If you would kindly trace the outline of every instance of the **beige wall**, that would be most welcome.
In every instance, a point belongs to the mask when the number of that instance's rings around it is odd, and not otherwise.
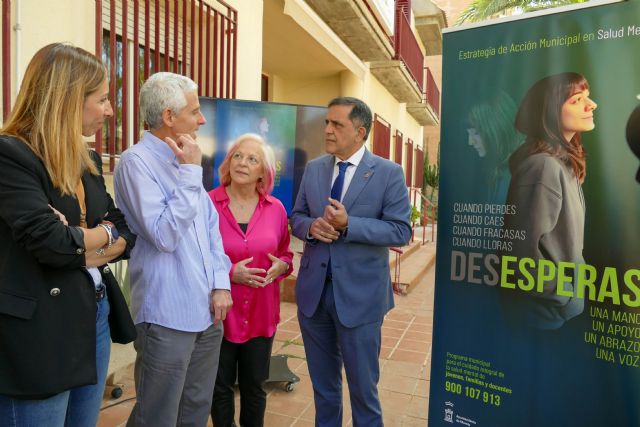
[[[273,97],[270,96],[270,101],[297,104],[325,106],[333,98],[341,95],[341,81],[339,75],[333,75],[328,77],[307,79],[303,78],[282,78],[278,76],[271,76],[270,79],[273,79]]]
[[[11,6],[11,44],[12,48],[11,63],[11,77],[12,87],[11,92],[12,104],[15,99],[18,87],[17,83],[22,77],[30,60],[37,50],[48,44],[55,42],[68,42],[93,52],[95,45],[95,2],[83,0],[56,0],[55,4],[46,4],[42,2],[33,0],[13,0]],[[17,25],[19,30],[14,30]]]
[[[238,14],[237,84],[236,87],[236,98],[247,100],[260,100],[261,92],[262,46],[263,4],[263,0],[224,0],[231,6],[237,10]],[[213,4],[213,1],[207,0],[207,2]]]
[[[381,83],[371,74],[368,64],[361,61],[321,18],[301,0],[268,0],[285,6],[281,7],[265,7],[265,13],[268,18],[264,25],[264,38],[266,45],[264,53],[264,73],[269,75],[269,101],[302,104],[325,105],[335,96],[351,96],[359,98],[368,103],[372,110],[391,124],[391,136],[398,128],[403,134],[405,142],[408,137],[414,141],[414,146],[423,146],[422,126],[406,112],[406,105],[397,101]],[[286,26],[288,32],[286,37],[282,37],[280,30]],[[290,45],[296,47],[296,52],[287,50]],[[280,50],[285,50],[289,55],[282,55]],[[371,149],[372,137],[367,143]],[[281,60],[274,62],[275,57]],[[391,153],[395,153],[391,145]]]
[[[359,78],[354,74],[347,70],[340,73],[341,93],[342,96],[350,96],[358,98],[363,98],[364,94],[364,80]]]
[[[405,143],[408,137],[414,141],[414,147],[423,144],[422,126],[415,121],[406,111],[405,103],[399,103],[378,80],[369,73],[366,74],[364,79],[360,79],[348,70],[344,70],[340,73],[322,78],[309,79],[292,77],[282,77],[275,75],[270,75],[269,94],[269,101],[276,102],[324,106],[333,98],[339,96],[352,96],[357,97],[365,101],[373,111],[391,124],[391,136],[395,134],[396,128],[403,133]],[[372,138],[368,142],[371,149]],[[391,152],[393,153],[393,144]]]
[[[310,79],[273,75],[269,76],[269,101],[298,104],[324,106],[333,98],[339,96],[353,96],[361,99],[369,105],[373,113],[380,116],[391,125],[391,156],[393,159],[394,147],[393,140],[396,130],[402,131],[404,143],[409,138],[413,140],[414,147],[423,146],[423,127],[410,115],[406,111],[406,104],[398,102],[380,82],[371,74],[367,72],[362,80],[346,69],[340,73],[321,78]],[[366,144],[371,150],[373,138],[371,136]],[[406,158],[406,153],[404,153],[403,162]]]
[[[21,78],[30,60],[36,51],[47,44],[55,42],[68,42],[92,52],[95,50],[95,2],[86,0],[59,0],[49,3],[32,0],[12,0],[11,26],[19,24],[20,32],[11,32],[12,58],[12,99],[15,99],[17,77]],[[237,76],[237,98],[242,99],[260,100],[260,76],[262,65],[262,46],[260,42],[262,31],[262,12],[263,0],[227,0],[228,3],[238,11],[239,22],[237,58],[238,69]],[[213,0],[205,0],[212,5],[218,4]],[[20,74],[16,76],[16,66]]]
[[[56,0],[55,7],[43,7],[43,3],[33,0],[13,0],[12,5],[12,24],[20,24],[19,35],[12,31],[12,43],[14,50],[12,57],[12,99],[15,99],[17,78],[22,76],[30,59],[37,50],[48,43],[65,41],[94,52],[95,44],[95,2],[84,0]],[[324,77],[286,76],[270,75],[270,101],[312,105],[324,105],[335,96],[355,96],[363,99],[371,106],[372,110],[390,123],[392,136],[398,128],[404,134],[404,139],[411,138],[415,145],[423,145],[422,127],[406,112],[405,105],[398,102],[367,70],[362,79],[345,67],[342,71]],[[259,100],[262,68],[263,0],[226,0],[238,12],[237,99]],[[435,129],[425,128],[425,140],[429,140],[429,145],[436,144],[440,138],[432,134]],[[433,145],[430,150],[430,160],[434,162],[436,149]],[[213,0],[206,0],[211,6],[218,4]],[[18,8],[20,17],[17,22]]]
[[[406,142],[408,138],[413,139],[414,147],[422,145],[423,139],[422,126],[410,115],[406,111],[406,104],[398,102],[379,81],[370,75],[366,85],[366,94],[365,98],[374,112],[390,123],[392,140],[398,129],[403,135],[403,142]],[[393,157],[394,144],[392,142],[391,147],[391,156]],[[403,160],[406,159],[406,153],[404,153]],[[370,137],[370,144],[372,140]]]
[[[53,42],[68,42],[92,52],[95,48],[95,2],[83,0],[58,0],[54,3],[45,4],[42,2],[30,0],[14,0],[15,8],[20,7],[21,46],[21,68],[23,72],[30,59],[37,50],[46,45]]]

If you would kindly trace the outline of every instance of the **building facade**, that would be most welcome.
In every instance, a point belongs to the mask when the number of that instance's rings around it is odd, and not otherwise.
[[[199,83],[201,96],[325,106],[335,96],[354,96],[365,100],[374,111],[374,128],[368,143],[369,150],[403,165],[408,187],[421,187],[425,149],[430,151],[429,158],[433,163],[437,151],[440,95],[438,86],[428,66],[429,59],[441,54],[441,30],[446,24],[445,14],[429,0],[151,0],[57,0],[46,8],[33,0],[2,0],[2,101],[0,119],[5,117],[14,99],[27,63],[38,49],[51,42],[68,42],[101,55],[110,72],[111,98],[117,113],[93,143],[112,170],[121,152],[136,141],[143,127],[138,118],[138,93],[140,84],[153,72],[167,70],[187,75]]]

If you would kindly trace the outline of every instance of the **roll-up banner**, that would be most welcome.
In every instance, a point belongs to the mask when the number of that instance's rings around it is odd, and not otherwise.
[[[443,47],[441,166],[432,359],[430,383],[429,426],[543,427],[640,426],[640,69],[640,2],[634,0],[574,9],[445,33]]]

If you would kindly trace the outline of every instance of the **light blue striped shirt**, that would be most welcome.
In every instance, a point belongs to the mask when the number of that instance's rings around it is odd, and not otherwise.
[[[140,142],[123,153],[114,175],[114,179],[117,205],[124,214],[131,231],[138,236],[129,264],[131,279],[131,306],[135,323],[147,322],[182,331],[195,332],[203,331],[213,323],[209,305],[209,294],[214,289],[230,289],[229,274],[231,264],[224,252],[218,224],[218,215],[202,185],[202,167],[195,165],[182,165],[178,163],[172,150],[163,141],[146,131]]]

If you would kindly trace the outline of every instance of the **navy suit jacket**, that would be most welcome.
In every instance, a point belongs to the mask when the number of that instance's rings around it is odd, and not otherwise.
[[[406,245],[411,237],[410,213],[411,209],[402,168],[395,163],[372,154],[367,149],[342,200],[348,214],[348,232],[330,244],[306,239],[311,223],[318,217],[322,217],[328,203],[335,160],[335,156],[327,155],[313,160],[306,166],[291,218],[293,235],[307,242],[301,261],[296,288],[296,296],[298,307],[306,317],[311,317],[315,313],[324,287],[329,259],[331,259],[331,272],[336,309],[340,322],[347,327],[353,327],[381,320],[394,305],[389,268],[389,247]]]

